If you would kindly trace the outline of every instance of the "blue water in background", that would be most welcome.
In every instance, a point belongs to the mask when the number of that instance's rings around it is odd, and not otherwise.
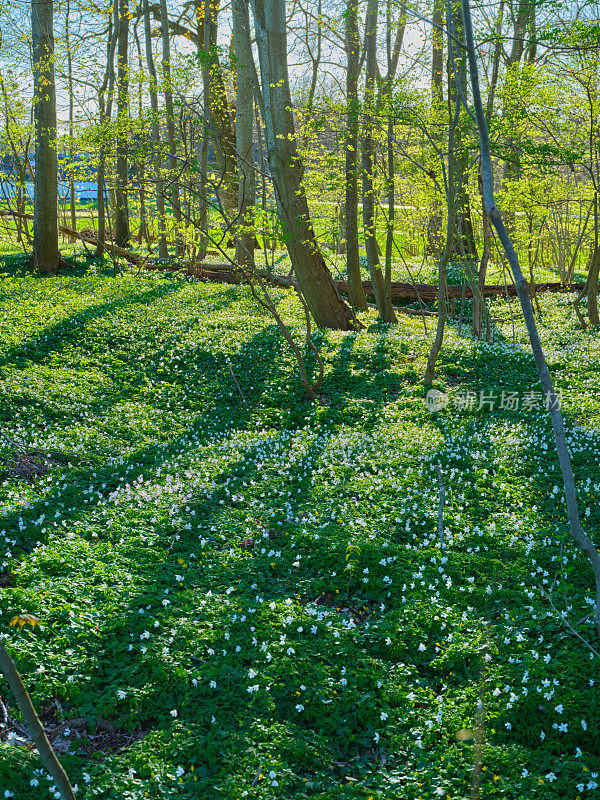
[[[75,193],[77,201],[83,204],[88,203],[97,202],[97,186],[96,182],[88,181],[76,181],[74,185],[75,187]],[[16,196],[16,185],[4,180],[0,185],[0,206],[5,199],[14,199]],[[60,182],[58,195],[60,200],[70,199],[69,184]],[[25,188],[26,192],[31,201],[33,201],[34,187],[33,182],[25,182]]]

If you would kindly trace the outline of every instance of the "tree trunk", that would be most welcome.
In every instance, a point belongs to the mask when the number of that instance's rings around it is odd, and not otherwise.
[[[236,143],[239,191],[238,198],[236,244],[236,261],[243,266],[254,267],[254,246],[255,238],[254,223],[255,175],[253,153],[253,122],[254,114],[253,101],[254,93],[253,86],[252,53],[248,4],[242,0],[233,0],[232,14],[233,18],[233,33],[236,61],[236,84],[237,90],[236,113]]]
[[[279,215],[283,225],[287,248],[301,291],[318,326],[345,330],[354,329],[355,323],[351,309],[341,299],[320,251],[310,219],[306,196],[302,182],[303,169],[297,151],[287,65],[287,52],[285,0],[252,0],[252,5],[261,73],[265,111],[265,126],[269,166],[273,180]]]
[[[586,290],[589,321],[591,325],[600,325],[600,319],[598,309],[598,286],[600,270],[600,247],[596,247],[592,256],[588,276],[586,282],[587,286]]]
[[[126,247],[130,241],[128,190],[128,111],[129,89],[128,62],[129,27],[129,9],[128,0],[115,0],[118,4],[119,17],[117,55],[117,102],[118,118],[116,166],[115,209],[115,243],[121,247]]]
[[[71,227],[76,228],[75,182],[74,145],[74,98],[71,45],[70,40],[70,1],[67,0],[65,24],[65,44],[67,52],[67,79],[69,98],[69,119],[68,123],[69,137],[69,195],[70,207]]]
[[[152,48],[150,15],[149,8],[149,0],[143,0],[144,26],[146,59],[150,78],[149,85],[150,102],[152,115],[151,122],[152,155],[153,163],[158,231],[158,246],[159,258],[167,260],[169,255],[167,249],[163,179],[161,172],[162,166],[157,85],[157,77]]]
[[[432,43],[431,95],[433,118],[441,117],[443,104],[443,55],[444,51],[442,26],[444,21],[444,0],[434,0],[434,5],[432,19],[433,24],[431,33]],[[427,245],[426,252],[438,259],[442,256],[442,212],[440,199],[434,187],[433,207],[427,224]]]
[[[513,19],[514,25],[512,47],[506,63],[507,75],[514,68],[518,67],[522,59],[525,47],[525,38],[528,26],[535,20],[535,4],[530,0],[519,0],[516,13]],[[520,153],[513,138],[509,136],[507,143],[507,156],[503,170],[503,180],[505,184],[519,180],[521,175]],[[519,100],[517,105],[505,107],[505,115],[508,110],[508,116],[520,121],[523,111]],[[511,208],[506,214],[506,226],[511,235],[515,233],[516,216]],[[505,99],[505,104],[511,104],[510,96]]]
[[[61,262],[58,239],[58,176],[57,143],[56,93],[54,61],[53,0],[32,0],[31,6],[34,95],[34,112],[36,141],[34,193],[33,260],[35,267],[42,273],[53,274],[57,272]]]
[[[62,800],[75,800],[75,794],[65,771],[58,759],[50,743],[35,709],[28,692],[11,656],[2,644],[0,644],[0,668],[10,688],[13,693],[29,734],[38,751],[41,760],[45,768],[56,783]]]
[[[347,69],[346,82],[348,110],[347,115],[347,130],[345,150],[345,175],[346,179],[345,208],[345,232],[347,263],[347,271],[350,298],[355,310],[366,310],[367,306],[365,294],[362,285],[359,257],[358,214],[358,136],[359,114],[358,91],[359,61],[359,38],[357,16],[357,0],[348,0],[346,10],[345,40],[347,59]]]
[[[436,362],[442,347],[447,311],[447,280],[446,276],[447,266],[451,258],[456,226],[456,195],[454,183],[456,174],[454,162],[456,156],[455,151],[455,135],[459,114],[459,100],[455,98],[455,109],[454,114],[450,104],[450,91],[449,94],[449,117],[447,157],[448,161],[447,212],[446,238],[445,247],[438,264],[438,292],[437,296],[438,314],[436,333],[429,355],[424,378],[424,384],[429,385],[433,382]],[[453,45],[449,31],[447,38],[448,48]]]
[[[495,203],[494,195],[489,133],[482,106],[469,0],[462,0],[462,10],[474,105],[480,141],[482,178],[486,210],[500,240],[512,270],[529,336],[532,351],[552,421],[558,458],[562,476],[568,517],[572,538],[587,557],[594,574],[596,593],[594,616],[595,627],[600,634],[600,554],[582,527],[577,504],[577,494],[560,406],[556,396],[538,332],[527,283],[522,273],[516,252]]]
[[[218,180],[221,184],[220,193],[227,219],[233,219],[237,213],[239,192],[238,188],[236,138],[228,103],[222,68],[218,56],[218,19],[220,0],[203,0],[203,9],[202,24],[198,41],[199,53],[204,77],[208,83],[208,92],[205,107],[210,123],[209,131],[212,140],[215,159],[219,175]]]
[[[366,58],[366,72],[362,158],[363,212],[363,221],[365,236],[365,246],[368,265],[375,292],[375,297],[380,317],[387,322],[398,322],[391,304],[391,300],[386,294],[384,280],[379,261],[374,210],[374,198],[375,146],[373,128],[374,97],[377,65],[376,60],[376,45],[378,6],[378,0],[368,0],[365,36]]]
[[[483,290],[485,284],[487,268],[491,252],[492,234],[490,223],[485,207],[482,195],[482,213],[483,235],[484,240],[482,256],[477,276],[475,276],[480,293],[473,293],[473,330],[474,334],[477,338],[481,338],[482,332],[482,325],[485,307],[484,305]]]
[[[392,51],[391,38],[392,23],[391,12],[391,0],[387,0],[386,7],[386,31],[387,73],[383,85],[382,92],[387,113],[387,185],[388,217],[386,229],[385,266],[384,282],[386,301],[386,307],[391,305],[392,255],[394,240],[395,210],[395,150],[393,100],[392,95],[393,84],[406,24],[406,11],[403,10],[397,26],[394,48]]]
[[[451,253],[451,257],[463,262],[468,261],[476,261],[478,257],[471,217],[468,183],[469,152],[464,140],[467,136],[469,124],[465,110],[461,108],[454,135],[454,183],[456,218]],[[455,41],[448,40],[449,58],[449,95],[454,106],[461,93],[466,100],[467,93],[466,57],[462,48],[458,47]],[[461,42],[463,37],[463,25],[459,0],[451,0],[449,7],[452,17],[448,20],[455,39]]]
[[[166,0],[160,0],[161,31],[162,45],[162,67],[164,86],[167,141],[169,150],[169,165],[171,173],[170,180],[171,185],[170,194],[170,199],[176,226],[176,254],[182,256],[185,251],[185,239],[181,229],[182,219],[180,194],[178,174],[177,149],[175,135],[175,124],[171,72],[169,27]]]
[[[113,17],[109,17],[109,36],[107,46],[107,55],[106,66],[103,81],[98,90],[99,118],[101,125],[107,122],[112,114],[112,103],[115,79],[114,66],[114,58],[118,29],[118,9],[116,3],[113,8]],[[98,231],[98,244],[96,248],[96,256],[103,254],[106,234],[107,207],[106,200],[106,160],[107,144],[102,140],[99,149],[97,176]],[[106,132],[102,132],[102,137],[106,136]]]

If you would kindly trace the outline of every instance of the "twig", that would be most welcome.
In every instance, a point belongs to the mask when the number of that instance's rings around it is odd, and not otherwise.
[[[247,404],[247,402],[239,383],[235,375],[230,362],[228,358],[226,358],[226,362],[230,373],[233,379],[238,392],[242,399],[242,404]]]
[[[253,787],[257,784],[262,773],[262,765],[260,765],[255,776],[253,781],[252,784]]]
[[[0,709],[1,709],[4,722],[4,725],[6,728],[9,724],[9,719],[7,710],[5,705],[1,698],[0,701]]]
[[[324,363],[322,358],[316,347],[312,341],[311,334],[310,312],[307,304],[298,286],[295,286],[296,293],[304,309],[306,322],[306,344],[316,357],[319,367],[319,376],[315,383],[311,386],[315,393],[319,388],[322,382],[324,374]]]
[[[551,593],[547,592],[543,589],[541,589],[541,593],[547,597],[552,608],[569,630],[587,646],[594,655],[600,658],[600,653],[575,629],[566,616],[560,612],[558,610],[554,604],[552,598]]]

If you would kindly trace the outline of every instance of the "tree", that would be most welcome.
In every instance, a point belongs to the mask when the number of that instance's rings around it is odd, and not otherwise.
[[[233,18],[233,35],[235,51],[236,85],[236,145],[239,189],[237,215],[236,261],[243,266],[254,266],[253,252],[255,239],[253,218],[255,187],[255,173],[253,161],[254,75],[250,33],[250,25],[248,5],[242,0],[233,0],[232,14]]]
[[[319,249],[309,214],[306,196],[302,181],[303,167],[297,152],[287,62],[285,2],[281,0],[252,0],[252,4],[261,74],[262,92],[265,111],[265,127],[268,157],[279,214],[284,228],[287,248],[300,289],[318,326],[346,330],[356,327],[351,309],[341,299]]]
[[[166,0],[160,0],[161,33],[162,45],[162,65],[164,88],[167,140],[169,151],[169,164],[171,172],[171,179],[170,200],[177,229],[176,236],[176,252],[180,257],[185,251],[185,242],[181,229],[182,217],[178,174],[177,150],[175,136],[175,126],[173,96],[171,77],[171,63],[169,29]]]
[[[593,571],[596,587],[596,599],[594,613],[596,629],[600,635],[600,554],[582,527],[577,504],[577,496],[569,451],[562,416],[538,332],[527,282],[521,270],[517,253],[495,203],[489,132],[480,93],[477,60],[471,16],[470,0],[461,0],[462,13],[474,108],[480,143],[481,169],[485,207],[490,221],[494,227],[510,264],[528,333],[533,354],[543,390],[547,399],[562,477],[571,536],[588,559]]]
[[[468,134],[467,116],[459,99],[467,97],[466,57],[459,43],[463,38],[463,25],[460,5],[457,0],[449,0],[447,22],[451,36],[448,40],[448,92],[451,109],[455,107],[459,110],[454,132],[453,161],[454,206],[456,211],[456,216],[451,253],[451,256],[464,264],[466,268],[477,258],[477,250],[474,237],[468,190],[468,172],[470,156],[467,138]]]
[[[376,46],[378,7],[378,0],[368,0],[365,28],[366,68],[362,159],[363,207],[363,219],[366,255],[378,309],[381,318],[387,322],[397,322],[389,294],[386,291],[379,260],[374,211],[374,196],[375,150],[373,121],[377,67],[376,56]]]
[[[56,274],[61,262],[58,240],[58,178],[56,92],[54,59],[53,0],[31,0],[31,20],[34,88],[34,113],[36,142],[35,157],[33,255],[34,264],[41,273]]]
[[[149,87],[151,114],[151,134],[157,218],[159,246],[159,258],[168,259],[168,252],[166,236],[165,222],[164,185],[162,173],[162,165],[157,83],[157,76],[152,49],[150,12],[149,7],[149,0],[143,0],[144,25],[146,58],[149,74]]]
[[[345,175],[346,179],[345,202],[345,230],[347,269],[350,298],[356,310],[363,310],[367,308],[365,295],[361,277],[359,257],[358,214],[358,136],[359,114],[358,87],[360,47],[359,39],[356,0],[347,0],[345,20],[345,42],[347,61],[346,83],[347,101],[347,130],[345,146]]]
[[[220,191],[226,215],[230,220],[236,217],[238,205],[238,189],[236,139],[233,121],[230,111],[222,68],[219,57],[218,40],[218,20],[220,0],[203,0],[201,24],[198,39],[198,50],[208,95],[205,99],[205,109],[210,125],[209,129],[219,174]]]
[[[128,191],[128,151],[129,82],[128,65],[129,30],[129,13],[128,0],[115,0],[118,4],[117,61],[117,147],[116,170],[115,213],[115,241],[118,246],[125,247],[129,242],[130,237]]]

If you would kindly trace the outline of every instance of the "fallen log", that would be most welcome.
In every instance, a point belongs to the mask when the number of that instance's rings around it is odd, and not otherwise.
[[[168,271],[215,282],[220,282],[236,285],[246,281],[249,275],[236,268],[234,264],[222,263],[183,264],[152,262],[147,257],[105,241],[102,245],[106,251],[135,265],[151,271]],[[437,286],[432,284],[418,284],[399,282],[391,282],[391,298],[396,299],[418,299],[429,302],[437,300]],[[558,283],[537,283],[530,286],[531,290],[537,293],[551,292],[556,293],[581,292],[585,285],[581,283],[566,284]],[[285,288],[296,287],[295,279],[256,270],[256,275],[269,284]],[[518,296],[515,285],[489,284],[482,287],[482,294],[488,296]],[[64,225],[59,225],[60,231],[87,244],[98,246],[100,241],[89,230],[79,231]],[[470,286],[448,285],[448,296],[473,299],[473,291]],[[0,212],[0,216],[11,216],[33,220],[33,215],[10,210]],[[348,293],[348,283],[342,280],[333,280],[339,292]],[[372,281],[362,281],[364,290],[368,296],[374,296]]]
[[[391,287],[391,297],[398,299],[421,299],[427,301],[437,300],[437,286],[428,284],[416,284],[392,282]],[[531,286],[537,293],[548,292],[573,292],[581,290],[583,284],[574,284],[566,285],[559,283],[538,283]],[[517,296],[516,287],[512,285],[497,285],[489,284],[482,287],[482,293],[487,296]],[[473,293],[471,287],[459,285],[448,285],[448,296],[459,297],[463,296],[467,299],[472,299]],[[366,294],[373,295],[372,282],[363,280],[363,286]],[[347,283],[343,281],[334,281],[340,291],[347,291]]]
[[[437,299],[437,286],[429,284],[414,284],[398,282],[391,282],[391,297],[397,299],[420,299],[426,301],[433,301]],[[241,272],[229,271],[211,271],[211,265],[208,264],[189,269],[186,273],[217,282],[224,282],[234,284],[241,283],[246,279]],[[536,292],[570,292],[581,291],[584,284],[538,283],[533,285]],[[283,276],[271,274],[261,270],[256,273],[260,278],[272,285],[279,286],[283,288],[293,287],[297,285],[294,279]],[[498,285],[490,284],[483,287],[482,294],[489,296],[516,296],[516,287],[512,285]],[[465,299],[472,299],[473,293],[472,288],[459,285],[448,285],[448,295],[461,298],[464,292]],[[346,281],[340,280],[333,280],[339,292],[348,293],[348,285]],[[362,281],[366,295],[374,295],[371,281]],[[149,269],[156,269],[153,265]]]

